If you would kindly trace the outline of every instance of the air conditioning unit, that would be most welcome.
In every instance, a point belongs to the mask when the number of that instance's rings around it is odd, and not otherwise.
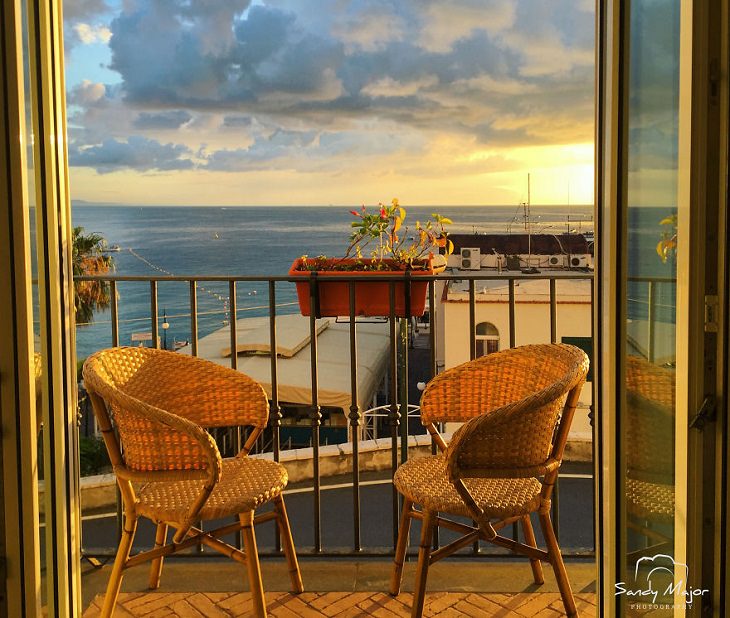
[[[481,253],[479,248],[463,248],[460,250],[461,264],[461,270],[479,270],[481,267]]]
[[[550,255],[548,258],[548,266],[551,268],[562,268],[566,266],[567,260],[567,256],[560,254]]]
[[[590,260],[589,256],[585,255],[574,255],[570,257],[569,267],[574,268],[588,268],[589,266]]]

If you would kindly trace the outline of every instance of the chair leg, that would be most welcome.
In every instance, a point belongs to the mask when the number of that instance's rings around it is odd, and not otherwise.
[[[283,496],[279,495],[274,501],[274,507],[277,514],[277,518],[283,550],[287,561],[292,588],[293,592],[298,594],[304,591],[301,574],[288,518],[284,501]]]
[[[259,618],[266,618],[267,614],[261,573],[253,524],[254,511],[250,511],[239,515],[242,526],[242,532],[246,558],[249,583],[255,615]]]
[[[161,573],[164,559],[161,555],[159,558],[155,558],[151,563],[149,585],[149,589],[158,589],[160,585]],[[166,542],[168,526],[165,522],[159,522],[157,525],[155,541],[155,549],[162,547]]]
[[[412,610],[411,614],[412,618],[421,618],[425,599],[425,590],[429,566],[434,527],[436,519],[436,512],[424,509],[423,514],[421,535],[414,591]]]
[[[536,541],[530,515],[526,514],[521,521],[525,540],[527,545],[537,548]],[[540,585],[544,584],[544,576],[541,561],[537,559],[530,559],[533,576],[535,584]]]
[[[129,557],[137,527],[137,516],[125,516],[122,533],[117,552],[108,584],[101,612],[101,618],[110,618],[113,613],[119,593],[123,576],[124,567]]]
[[[399,528],[399,533],[395,553],[394,562],[389,591],[391,595],[396,596],[399,594],[401,585],[403,568],[408,545],[411,521],[411,515],[413,508],[413,502],[406,498],[404,498]]]
[[[551,562],[567,615],[571,617],[578,616],[577,610],[572,591],[561,553],[554,531],[550,517],[549,512],[544,513],[540,512],[539,517],[544,538],[545,538],[550,562]]]

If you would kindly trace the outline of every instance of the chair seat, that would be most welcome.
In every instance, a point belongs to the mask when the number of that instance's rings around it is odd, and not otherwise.
[[[664,520],[668,522],[673,521],[675,508],[675,494],[673,485],[646,481],[633,478],[626,478],[627,509],[633,515],[650,520]]]
[[[216,485],[200,513],[200,520],[211,520],[251,511],[276,497],[282,492],[288,481],[287,471],[281,464],[268,460],[246,457],[233,457],[222,460],[222,478]],[[137,488],[139,503],[137,507],[138,513],[155,521],[182,522],[189,511],[190,507],[200,494],[203,482],[199,480],[185,480],[146,483]]]
[[[409,460],[398,468],[394,477],[394,483],[398,491],[407,498],[425,509],[469,517],[468,509],[448,478],[445,455],[439,455],[430,457]],[[489,518],[502,519],[509,517],[528,514],[538,509],[540,502],[541,483],[535,478],[514,478],[508,479],[477,478],[463,480],[479,506]]]

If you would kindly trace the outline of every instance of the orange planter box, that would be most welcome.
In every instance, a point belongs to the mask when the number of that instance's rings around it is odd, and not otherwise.
[[[319,298],[319,317],[350,316],[349,281],[327,281],[328,278],[347,276],[359,279],[355,284],[355,316],[390,316],[389,281],[367,281],[371,277],[389,274],[405,275],[403,270],[383,271],[325,271],[317,271],[316,282]],[[405,283],[401,281],[395,282],[395,314],[399,317],[421,316],[425,310],[428,281],[418,281],[421,277],[435,274],[429,258],[427,262],[427,269],[410,271],[410,310],[406,315]],[[311,315],[310,296],[310,270],[299,270],[302,261],[300,257],[292,265],[288,273],[290,277],[304,279],[295,283],[301,314],[307,316]],[[358,260],[354,259],[334,260],[341,264],[355,264]],[[385,260],[386,265],[392,261]]]

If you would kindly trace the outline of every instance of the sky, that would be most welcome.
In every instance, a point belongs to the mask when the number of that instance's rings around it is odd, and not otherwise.
[[[341,205],[374,204],[397,196],[404,205],[508,205],[526,201],[529,172],[532,204],[593,204],[594,78],[594,0],[64,0],[64,20],[71,185],[73,199],[99,203],[199,205]]]

